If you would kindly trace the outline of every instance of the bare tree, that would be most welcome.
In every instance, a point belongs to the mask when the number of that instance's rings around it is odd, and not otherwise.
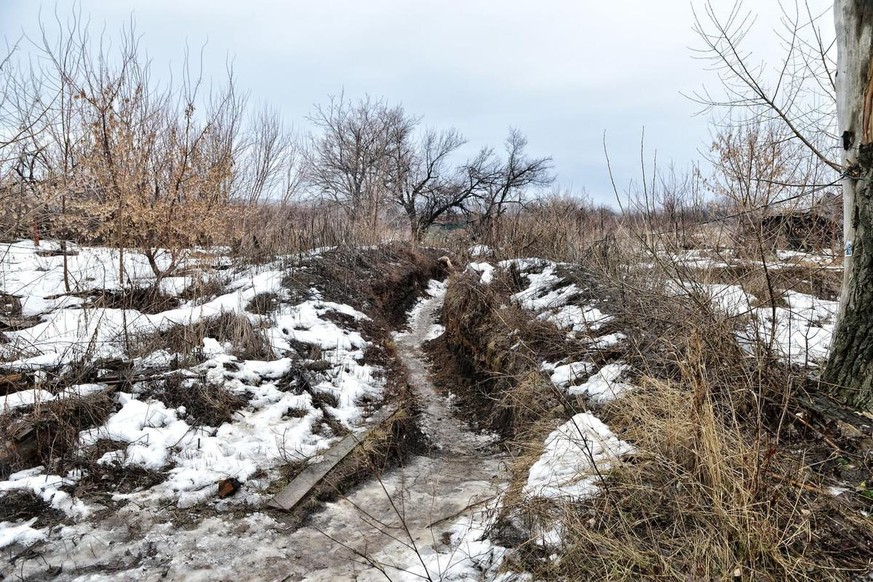
[[[178,86],[162,86],[151,78],[150,63],[141,53],[133,22],[112,42],[106,37],[93,38],[77,12],[64,22],[56,16],[56,30],[50,32],[42,25],[40,38],[29,40],[36,57],[19,70],[12,91],[17,101],[8,110],[23,133],[17,138],[19,151],[17,166],[32,187],[31,198],[50,215],[52,232],[65,236],[76,232],[80,239],[110,242],[119,249],[119,272],[124,275],[123,251],[131,247],[145,253],[157,281],[176,270],[188,248],[207,241],[222,230],[223,211],[231,195],[244,101],[235,91],[231,71],[224,89],[204,95],[202,75],[192,74],[187,60]]]
[[[406,113],[402,106],[389,106],[386,102],[367,97],[353,104],[341,97],[330,100],[327,106],[317,108],[311,119],[319,133],[310,136],[307,154],[306,181],[321,197],[343,208],[351,221],[374,229],[383,215],[395,207],[400,209],[408,221],[411,237],[416,242],[420,241],[430,226],[452,209],[461,209],[476,192],[484,201],[486,185],[493,188],[495,197],[509,197],[516,192],[512,187],[502,194],[497,192],[499,177],[503,168],[489,150],[472,163],[457,168],[452,165],[452,156],[466,142],[456,129],[419,131],[420,119]],[[520,154],[525,144],[518,142],[515,153]]]
[[[510,208],[522,206],[530,189],[543,188],[552,183],[555,178],[551,175],[552,161],[550,157],[532,158],[526,154],[527,139],[519,130],[512,128],[504,143],[506,156],[504,160],[488,147],[484,149],[465,166],[464,188],[471,192],[465,208],[475,216],[475,232],[478,236],[485,237],[493,244],[500,240],[500,220]]]
[[[246,128],[235,153],[237,169],[234,173],[233,195],[236,200],[246,204],[256,204],[262,202],[289,202],[299,189],[302,178],[300,147],[293,134],[284,125],[278,112],[268,107],[263,107],[250,116]]]
[[[440,132],[430,129],[418,138],[406,132],[396,134],[387,176],[387,186],[392,200],[402,208],[408,218],[412,240],[419,243],[429,227],[451,209],[459,208],[470,195],[470,190],[458,179],[458,175],[450,165],[450,156],[466,142],[455,129]]]
[[[753,20],[737,3],[726,18],[719,18],[711,3],[706,4],[706,23],[698,18],[698,31],[706,44],[705,56],[713,60],[720,74],[727,95],[723,100],[705,93],[696,97],[708,107],[745,107],[751,118],[775,119],[784,124],[791,137],[801,143],[823,164],[839,175],[843,187],[844,276],[838,313],[829,358],[822,377],[828,390],[849,406],[869,410],[873,405],[873,281],[873,203],[869,202],[873,192],[873,85],[870,73],[873,61],[873,8],[868,0],[835,0],[834,5],[835,41],[831,41],[818,24],[820,15],[813,12],[807,2],[794,4],[794,11],[785,11],[783,40],[786,50],[775,79],[768,82],[764,67],[751,67],[749,55],[742,50],[741,43]],[[834,160],[831,151],[842,151],[842,161]],[[831,46],[836,43],[837,63],[834,67]],[[833,123],[835,109],[837,125]]]
[[[714,94],[705,88],[689,97],[704,106],[704,111],[728,111],[731,115],[731,123],[735,125],[742,122],[757,123],[772,119],[784,125],[790,139],[798,141],[823,164],[835,171],[840,171],[840,164],[830,152],[836,137],[833,124],[835,105],[835,79],[831,47],[833,42],[827,31],[823,31],[820,22],[822,15],[814,12],[807,0],[787,0],[780,4],[782,11],[781,28],[774,31],[780,38],[783,48],[781,57],[772,69],[766,62],[756,63],[753,55],[745,48],[744,41],[755,23],[754,14],[744,9],[743,1],[734,2],[728,12],[723,11],[725,4],[707,1],[703,6],[703,13],[695,12],[695,29],[704,46],[696,52],[718,75],[722,94]],[[745,112],[744,119],[738,112]]]
[[[386,204],[386,177],[390,160],[399,156],[391,151],[407,140],[418,120],[407,115],[401,106],[390,106],[383,101],[366,97],[354,104],[341,97],[331,97],[327,106],[317,106],[310,119],[319,133],[310,136],[306,156],[306,182],[322,198],[343,208],[352,224],[363,224],[375,229]]]

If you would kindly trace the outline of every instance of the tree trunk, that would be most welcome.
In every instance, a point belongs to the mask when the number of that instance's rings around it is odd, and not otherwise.
[[[873,0],[836,0],[834,8],[838,54],[837,73],[837,100],[838,130],[843,136],[844,175],[843,182],[844,212],[844,278],[837,320],[828,363],[823,378],[838,399],[856,409],[869,409],[873,403]]]
[[[410,227],[410,233],[413,244],[417,245],[422,242],[426,229],[420,220],[416,209],[411,209],[407,208],[407,216]]]

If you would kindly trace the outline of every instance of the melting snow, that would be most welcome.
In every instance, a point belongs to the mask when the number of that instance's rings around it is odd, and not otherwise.
[[[629,371],[630,367],[626,364],[614,363],[603,367],[582,384],[577,386],[569,386],[568,391],[569,395],[579,395],[586,396],[593,404],[602,404],[618,397],[634,387],[629,384],[619,382],[618,379]]]
[[[480,274],[480,283],[487,285],[493,281],[493,276],[495,268],[493,265],[483,262],[475,262],[468,265],[467,269]]]
[[[326,411],[347,428],[353,428],[363,420],[362,399],[379,400],[384,382],[376,368],[361,362],[368,344],[359,332],[342,326],[332,314],[357,322],[367,317],[349,306],[320,300],[313,289],[313,298],[294,305],[285,304],[268,318],[245,312],[245,308],[256,295],[266,292],[283,293],[281,282],[287,271],[280,263],[222,273],[230,275],[226,293],[202,304],[183,303],[182,307],[151,315],[130,309],[81,308],[82,300],[63,295],[62,257],[42,257],[36,251],[54,248],[46,241],[37,249],[28,241],[5,246],[1,274],[4,291],[20,297],[26,315],[40,316],[42,320],[32,327],[5,334],[11,342],[0,347],[1,355],[11,360],[7,367],[32,368],[71,363],[81,359],[124,357],[124,329],[130,335],[166,330],[174,324],[193,324],[204,318],[229,312],[242,314],[263,330],[276,353],[289,352],[296,341],[319,347],[326,367],[312,376],[311,392],[331,394],[337,406],[315,405],[308,390],[296,393],[278,385],[302,363],[285,356],[271,361],[244,361],[227,354],[227,347],[211,337],[204,338],[200,352],[206,361],[182,372],[182,389],[195,383],[220,386],[233,393],[246,396],[247,404],[228,422],[216,427],[192,425],[184,408],[172,408],[158,400],[147,398],[135,384],[133,391],[114,393],[119,407],[102,426],[81,432],[80,441],[87,446],[106,438],[123,444],[123,450],[108,453],[99,462],[135,465],[167,472],[166,480],[150,489],[113,497],[147,508],[164,506],[168,500],[182,508],[215,499],[217,481],[232,476],[254,488],[236,496],[234,503],[257,502],[259,493],[256,475],[290,461],[311,458],[329,446],[335,438],[319,428]],[[119,289],[124,285],[117,275],[118,254],[110,249],[71,246],[78,254],[69,257],[69,274],[74,290]],[[76,476],[47,475],[41,466],[0,481],[0,495],[16,489],[30,489],[75,520],[89,515],[89,508],[60,489],[75,482]],[[54,393],[38,386],[34,388],[4,396],[0,404],[5,411],[63,398],[84,396],[107,388],[99,384],[82,384]],[[46,537],[47,531],[33,529],[33,520],[0,524],[0,547],[14,543],[28,544]],[[144,257],[132,251],[124,254],[126,283],[147,284],[154,279]],[[159,373],[173,363],[175,355],[159,349],[134,363],[137,369]],[[191,279],[172,277],[164,281],[164,289],[177,294]],[[223,261],[221,257],[210,256],[210,261]],[[432,285],[435,293],[445,289]]]
[[[598,473],[604,474],[618,458],[634,451],[633,447],[615,436],[606,425],[588,411],[576,415],[551,433],[545,442],[545,449],[541,457],[530,469],[524,492],[528,497],[562,498],[581,498],[597,493]]]
[[[568,364],[555,366],[545,363],[542,367],[543,369],[551,372],[550,377],[551,381],[557,388],[564,389],[575,382],[581,377],[589,375],[594,368],[593,363],[581,361]]]

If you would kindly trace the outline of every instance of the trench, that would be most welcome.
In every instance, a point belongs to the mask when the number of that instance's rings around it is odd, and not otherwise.
[[[411,457],[401,466],[368,481],[339,501],[330,504],[312,517],[310,524],[289,534],[286,547],[294,549],[294,558],[283,580],[440,580],[446,568],[468,559],[462,548],[452,547],[450,532],[497,496],[505,479],[506,456],[495,448],[491,438],[473,432],[453,413],[450,398],[437,393],[430,379],[421,345],[427,340],[443,301],[444,289],[420,302],[411,313],[408,331],[395,336],[397,354],[408,370],[408,379],[421,408],[420,428],[431,443],[428,453]]]
[[[482,541],[488,516],[507,479],[508,458],[493,437],[474,433],[453,409],[452,399],[434,389],[421,345],[434,334],[434,322],[444,303],[445,287],[431,285],[432,294],[419,302],[409,314],[406,331],[394,335],[397,356],[407,370],[406,376],[420,412],[415,420],[430,445],[407,457],[403,464],[365,481],[337,501],[326,503],[301,525],[286,514],[246,510],[216,515],[199,515],[197,508],[179,511],[128,504],[117,510],[107,506],[91,521],[64,528],[59,542],[38,543],[39,561],[26,552],[14,557],[17,577],[30,580],[98,579],[106,573],[120,580],[269,580],[274,582],[356,580],[467,580],[479,578],[482,565],[495,564],[498,549]],[[167,520],[169,510],[179,521]]]

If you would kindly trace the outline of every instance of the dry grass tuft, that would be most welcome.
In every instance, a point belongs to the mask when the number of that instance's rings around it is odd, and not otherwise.
[[[240,359],[267,360],[274,358],[273,350],[262,330],[257,328],[245,315],[228,312],[217,316],[203,319],[195,324],[183,325],[174,325],[166,330],[131,338],[128,354],[131,358],[148,355],[159,349],[182,355],[187,358],[195,356],[202,347],[204,338],[209,337],[221,343],[230,343],[232,354]]]
[[[599,496],[574,508],[566,522],[565,553],[560,561],[539,563],[542,579],[605,579],[634,580],[653,578],[688,579],[730,579],[737,574],[744,580],[802,580],[843,579],[864,569],[873,536],[867,523],[822,489],[819,479],[798,458],[774,445],[764,447],[744,422],[735,422],[721,413],[711,388],[691,371],[683,383],[646,378],[639,389],[609,408],[610,424],[625,428],[622,438],[634,443],[640,453],[630,462],[614,468],[607,479],[607,486]],[[837,532],[827,524],[837,517],[850,532]]]
[[[180,305],[179,299],[155,287],[137,287],[118,290],[101,290],[91,295],[89,303],[93,307],[113,309],[132,309],[147,314],[154,314],[176,308]]]
[[[163,402],[169,408],[184,407],[186,411],[186,421],[191,425],[217,427],[233,420],[233,415],[247,404],[247,398],[232,393],[222,386],[195,380],[184,379],[181,375],[172,375],[156,383],[146,392],[152,397]]]
[[[0,493],[0,522],[8,522],[15,523],[36,518],[35,527],[45,527],[58,524],[64,517],[62,512],[51,507],[49,503],[32,491],[28,490],[12,490]]]
[[[246,311],[255,314],[264,316],[269,315],[277,311],[280,306],[280,298],[278,294],[271,292],[264,292],[256,295],[251,300],[246,307]]]
[[[29,412],[19,415],[0,415],[0,474],[21,470],[43,464],[49,472],[63,474],[75,461],[80,449],[79,433],[83,430],[102,425],[113,410],[115,403],[108,392],[100,392],[82,397],[73,397],[36,404]]]
[[[212,276],[205,278],[198,278],[194,281],[179,294],[179,299],[184,300],[191,300],[204,301],[216,297],[225,293],[227,284],[226,281],[219,277]]]

